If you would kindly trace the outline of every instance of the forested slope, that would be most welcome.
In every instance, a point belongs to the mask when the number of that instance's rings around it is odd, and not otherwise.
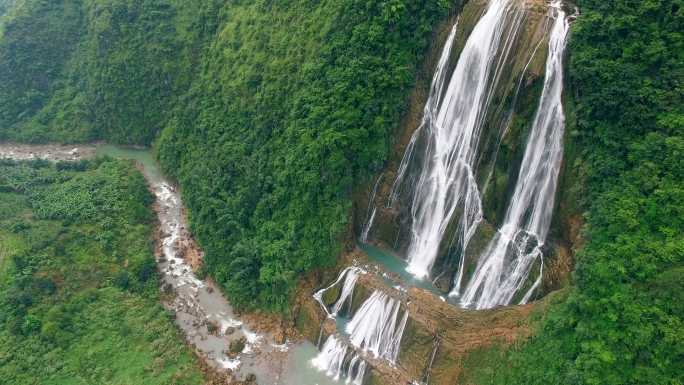
[[[109,160],[53,164],[43,161],[16,163],[0,159],[0,384],[84,384],[131,384],[136,383],[157,384],[201,384],[203,379],[191,350],[183,344],[171,318],[159,302],[159,285],[152,248],[152,199],[142,175],[132,164]]]
[[[119,0],[27,0],[10,5],[0,45],[0,139],[11,139],[34,142],[57,141],[71,142],[104,139],[118,143],[149,144],[168,119],[168,112],[189,83],[189,65],[183,61],[184,22],[173,2],[165,0],[134,2]],[[192,9],[192,3],[185,12]]]
[[[401,117],[416,71],[435,28],[446,9],[434,1],[401,1],[379,2],[353,1],[290,1],[267,3],[242,2],[226,8],[221,14],[220,25],[201,65],[202,72],[160,138],[159,151],[162,165],[180,179],[195,231],[207,253],[206,262],[213,276],[225,285],[235,303],[285,309],[290,292],[299,274],[312,268],[332,264],[338,254],[350,211],[352,186],[370,176],[388,155],[392,131]]]
[[[509,364],[502,364],[503,355],[492,354],[488,365],[475,366],[470,374],[476,383],[517,384],[606,384],[684,384],[684,227],[684,2],[678,0],[640,1],[619,0],[615,1],[582,0],[578,2],[582,15],[574,24],[569,51],[568,107],[575,111],[576,125],[570,127],[571,145],[577,153],[569,160],[584,178],[580,205],[586,209],[585,246],[578,252],[573,286],[547,316],[539,333],[531,342],[508,353]]]
[[[207,253],[207,269],[228,289],[235,304],[285,309],[297,275],[313,267],[332,264],[338,254],[351,206],[350,192],[354,183],[366,180],[388,155],[392,131],[400,119],[418,67],[439,23],[453,3],[441,0],[343,1],[190,1],[156,0],[135,3],[123,0],[30,0],[14,4],[0,46],[0,139],[28,141],[86,141],[100,139],[121,143],[150,144],[161,131],[158,148],[163,167],[181,181],[194,230]]]
[[[0,139],[82,141],[97,139],[150,145],[155,139],[162,166],[180,181],[195,233],[206,251],[207,269],[228,291],[236,305],[285,310],[295,280],[301,272],[333,263],[348,225],[351,188],[357,183],[366,183],[387,157],[394,130],[433,32],[456,2],[438,0],[342,1],[324,0],[244,1],[154,0],[142,2],[119,0],[0,1],[9,11],[0,29]],[[587,220],[572,287],[566,290],[549,312],[537,337],[512,351],[497,353],[492,362],[469,371],[474,383],[536,384],[683,384],[683,317],[684,195],[684,101],[682,96],[684,8],[682,0],[578,0],[581,14],[574,24],[568,54],[567,110],[570,117],[567,160],[576,173],[575,187]]]

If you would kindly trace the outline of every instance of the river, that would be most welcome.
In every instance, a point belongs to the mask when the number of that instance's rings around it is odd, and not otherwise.
[[[127,148],[103,144],[69,146],[59,145],[31,145],[0,143],[0,157],[18,160],[44,159],[52,161],[77,161],[98,156],[108,156],[135,161],[140,167],[156,200],[155,208],[159,222],[156,259],[160,276],[163,305],[175,313],[175,322],[182,331],[189,345],[193,346],[198,356],[219,373],[230,374],[234,380],[244,380],[253,374],[260,385],[341,385],[315,369],[310,361],[317,353],[316,347],[307,341],[287,341],[278,345],[270,333],[258,333],[237,316],[227,299],[212,281],[198,279],[191,266],[188,255],[201,256],[201,252],[197,247],[192,237],[183,214],[183,206],[179,190],[165,178],[151,152],[147,149]],[[231,342],[246,341],[240,352],[233,355],[230,351]]]

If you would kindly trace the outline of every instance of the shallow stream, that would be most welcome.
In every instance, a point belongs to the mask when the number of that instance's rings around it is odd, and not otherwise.
[[[166,180],[150,150],[129,148],[110,145],[63,146],[59,145],[25,145],[0,143],[0,157],[18,160],[44,159],[52,161],[76,161],[97,156],[108,156],[136,161],[139,165],[156,199],[158,219],[160,224],[160,251],[157,260],[165,306],[175,312],[177,324],[183,332],[188,342],[209,365],[220,371],[231,371],[236,379],[246,379],[249,374],[254,374],[259,385],[338,385],[343,382],[334,381],[314,368],[310,361],[317,353],[316,346],[306,341],[293,343],[288,341],[280,345],[275,343],[272,335],[255,333],[235,314],[230,304],[213,282],[197,279],[186,257],[187,252],[199,252],[195,246],[185,220],[181,198],[177,188]],[[238,354],[229,354],[231,341],[246,340],[244,348]]]

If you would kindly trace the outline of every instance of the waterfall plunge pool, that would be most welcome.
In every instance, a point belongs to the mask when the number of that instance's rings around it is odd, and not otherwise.
[[[359,242],[357,245],[368,257],[369,261],[378,265],[386,271],[399,277],[404,288],[412,287],[428,290],[444,300],[448,300],[445,296],[430,280],[418,278],[407,271],[407,262],[373,245]],[[396,283],[385,277],[388,284],[393,287]]]

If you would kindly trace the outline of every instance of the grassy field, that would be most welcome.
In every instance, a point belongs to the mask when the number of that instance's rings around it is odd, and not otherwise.
[[[151,225],[153,217],[149,207],[152,199],[139,172],[129,164],[109,159],[70,165],[52,165],[40,162],[18,164],[10,162],[0,162],[0,384],[201,384],[203,379],[193,355],[182,341],[168,313],[159,305],[157,276],[152,252]]]

